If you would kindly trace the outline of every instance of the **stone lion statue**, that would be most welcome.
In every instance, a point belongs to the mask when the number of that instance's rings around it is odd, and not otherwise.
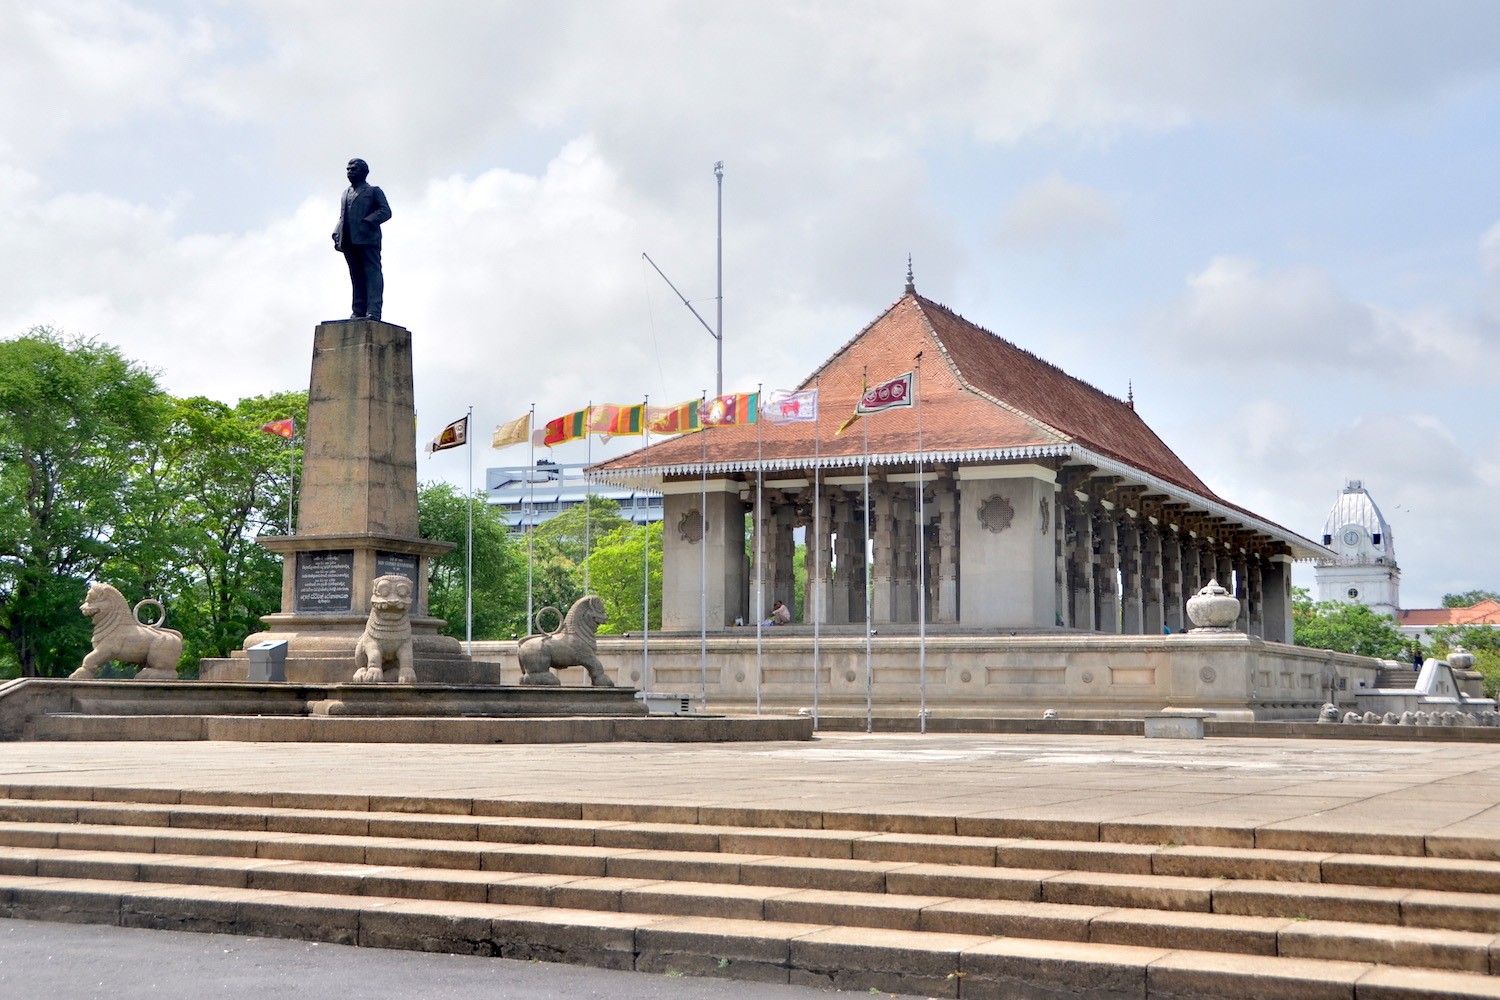
[[[378,683],[385,679],[385,665],[392,662],[397,670],[396,681],[405,684],[417,683],[413,662],[413,647],[410,613],[413,600],[414,584],[406,576],[387,575],[376,578],[373,585],[370,612],[366,627],[355,647],[355,670],[352,680],[357,683]]]
[[[517,653],[523,674],[521,684],[559,685],[560,681],[552,671],[556,668],[578,665],[587,669],[592,686],[614,686],[597,657],[596,630],[609,619],[602,600],[596,595],[586,595],[574,603],[556,633],[529,636],[518,644]]]
[[[79,611],[93,621],[92,650],[84,659],[81,666],[71,674],[71,679],[94,679],[100,667],[111,661],[140,665],[136,679],[153,680],[178,680],[176,669],[182,653],[183,637],[179,631],[164,628],[165,612],[155,625],[142,624],[136,617],[139,607],[149,603],[161,608],[160,602],[150,600],[139,602],[133,610],[122,594],[110,584],[93,583]]]

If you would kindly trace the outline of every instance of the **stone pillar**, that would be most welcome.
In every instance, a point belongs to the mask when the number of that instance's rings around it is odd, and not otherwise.
[[[1069,614],[1070,594],[1067,582],[1068,576],[1065,519],[1065,509],[1063,501],[1063,494],[1055,485],[1052,503],[1052,532],[1054,547],[1055,622],[1058,627],[1063,627]]]
[[[1181,610],[1184,630],[1193,627],[1186,613],[1185,603],[1205,585],[1201,575],[1202,561],[1201,540],[1196,536],[1189,533],[1179,536],[1182,554],[1183,606]]]
[[[795,542],[794,533],[797,517],[796,504],[788,499],[783,499],[771,506],[770,529],[766,540],[771,553],[767,566],[768,572],[767,617],[776,600],[782,601],[787,607],[795,612]]]
[[[873,560],[872,573],[872,622],[877,623],[894,623],[894,559],[895,535],[892,512],[892,499],[888,485],[881,483],[872,483],[872,504],[871,508]]]
[[[1236,626],[1239,631],[1249,634],[1250,607],[1249,558],[1236,547],[1231,556],[1235,573],[1234,594],[1240,602],[1240,608]]]
[[[1070,615],[1067,623],[1070,627],[1092,632],[1095,627],[1093,512],[1091,501],[1079,499],[1076,493],[1068,491],[1066,498],[1067,521],[1068,577],[1070,596]]]
[[[1116,526],[1120,559],[1122,589],[1121,606],[1121,632],[1128,634],[1138,634],[1142,633],[1144,611],[1143,604],[1140,529],[1138,523],[1122,510],[1116,518]]]
[[[1204,569],[1203,578],[1205,587],[1210,580],[1216,580],[1227,590],[1232,591],[1233,581],[1232,575],[1233,569],[1232,563],[1221,541],[1216,538],[1211,545],[1203,546]]]
[[[999,466],[960,467],[960,520],[963,536],[959,571],[963,584],[959,620],[970,626],[1053,627],[1056,619],[1055,547],[1051,531],[1055,472],[1039,466]]]
[[[807,549],[806,554],[807,581],[803,621],[816,622],[829,623],[832,609],[831,578],[833,522],[831,500],[824,490],[821,500],[821,509],[814,508],[806,526]]]
[[[772,605],[772,581],[771,560],[773,556],[771,498],[764,489],[759,492],[759,505],[757,509],[757,493],[752,482],[749,492],[751,516],[749,547],[749,566],[746,589],[748,597],[746,615],[743,620],[748,624],[769,617]]]
[[[1262,583],[1263,605],[1263,636],[1266,640],[1291,644],[1293,640],[1293,624],[1291,578],[1292,558],[1287,555],[1275,555],[1270,557],[1263,571]]]
[[[829,623],[848,624],[851,620],[849,612],[854,563],[859,545],[855,540],[857,529],[852,519],[851,502],[846,492],[837,487],[830,487],[828,502],[834,535],[832,550],[835,567],[830,589],[828,619]]]
[[[1262,591],[1264,558],[1257,554],[1250,557],[1248,570],[1249,622],[1249,634],[1263,637],[1263,598]]]
[[[714,630],[730,626],[745,604],[748,571],[744,554],[745,539],[744,518],[746,505],[738,499],[739,483],[726,480],[709,480],[705,506],[701,505],[701,485],[690,481],[664,484],[663,567],[663,628],[699,629],[703,596],[707,594],[707,627]],[[702,546],[706,546],[707,574],[703,579]],[[707,538],[702,535],[705,509],[707,511]]]
[[[1113,511],[1101,509],[1095,521],[1098,534],[1096,545],[1096,576],[1095,580],[1097,613],[1096,630],[1108,634],[1117,634],[1120,629],[1120,598],[1118,574],[1119,556],[1118,531]]]
[[[1163,633],[1164,618],[1163,597],[1163,557],[1161,531],[1159,527],[1143,519],[1141,552],[1143,613],[1142,630],[1145,634],[1158,635]]]
[[[937,557],[932,571],[935,585],[935,604],[932,617],[936,623],[954,623],[958,621],[958,588],[959,544],[958,496],[954,481],[945,478],[939,480],[934,488],[933,500],[935,515]]]
[[[1185,604],[1184,559],[1181,536],[1178,531],[1163,525],[1160,533],[1162,552],[1162,592],[1163,626],[1175,633],[1184,631]]]
[[[892,527],[892,620],[908,624],[916,621],[917,593],[917,548],[920,537],[916,520],[915,493],[903,486],[892,486],[891,507]]]

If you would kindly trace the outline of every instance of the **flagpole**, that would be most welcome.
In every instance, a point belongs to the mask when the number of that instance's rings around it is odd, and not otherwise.
[[[707,602],[707,557],[706,552],[708,540],[706,505],[707,426],[704,422],[706,406],[706,390],[700,399],[699,422],[702,450],[700,466],[700,685],[700,710],[706,713],[707,671],[706,644]]]
[[[643,525],[644,542],[643,569],[643,618],[642,641],[642,692],[650,692],[649,672],[649,611],[650,581],[649,576],[650,554],[650,536],[649,499],[648,495],[646,515]],[[649,394],[643,400],[641,416],[642,428],[645,439],[645,466],[649,468],[650,433],[648,420],[649,404]],[[642,484],[646,481],[643,475]]]
[[[585,576],[584,591],[585,596],[591,593],[590,570],[591,518],[591,485],[585,470],[585,526],[584,571]],[[586,458],[585,469],[591,464],[592,432],[592,401],[590,400],[585,411],[584,430],[586,441]]]
[[[916,372],[914,377],[916,382],[917,436],[917,490],[918,512],[917,521],[918,579],[919,667],[920,701],[919,732],[925,734],[927,726],[925,644],[926,591],[925,542],[925,486],[923,480],[923,461],[921,367],[922,351],[916,355]]]
[[[756,611],[755,617],[756,639],[756,713],[761,715],[762,709],[763,662],[762,657],[762,624],[764,616],[763,529],[763,432],[761,421],[757,418],[757,477],[755,519]],[[763,384],[757,384],[757,406],[760,407],[759,395],[763,390]]]
[[[864,584],[866,612],[866,645],[865,654],[867,733],[873,733],[873,697],[872,656],[872,596],[871,581],[872,571],[870,545],[871,533],[871,492],[868,432],[868,422],[861,420],[862,427],[864,458],[864,549],[862,556],[866,570]],[[863,369],[861,403],[863,402],[863,394],[867,389],[867,367]]]
[[[527,610],[526,635],[530,636],[533,625],[533,547],[532,530],[535,526],[527,522],[534,520],[535,514],[534,496],[535,476],[535,404],[531,403],[528,421],[528,463],[527,478],[528,486],[527,515],[523,519],[523,528],[525,532],[527,545]]]
[[[294,450],[295,428],[295,423],[293,423],[293,436],[288,438],[289,470],[288,522],[288,536],[293,535],[295,531],[294,525],[293,502],[295,495],[295,454]]]
[[[472,657],[472,598],[473,486],[472,439],[472,405],[465,417],[465,436],[468,471],[468,511],[466,541],[466,653]]]
[[[814,433],[815,458],[813,470],[815,499],[815,532],[817,548],[814,565],[816,581],[813,605],[814,631],[813,658],[813,730],[817,731],[819,723],[820,652],[820,626],[823,613],[823,596],[825,585],[822,575],[825,566],[822,550],[826,544],[821,529],[820,417],[821,412],[815,404]],[[815,383],[815,400],[817,388]]]

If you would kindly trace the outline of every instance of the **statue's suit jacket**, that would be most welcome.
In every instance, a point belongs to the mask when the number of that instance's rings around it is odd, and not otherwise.
[[[336,248],[343,250],[342,235],[347,225],[351,246],[381,246],[381,235],[380,224],[390,219],[392,214],[387,199],[380,188],[366,183],[355,189],[355,195],[351,202],[346,196],[341,198],[339,222],[333,233]]]

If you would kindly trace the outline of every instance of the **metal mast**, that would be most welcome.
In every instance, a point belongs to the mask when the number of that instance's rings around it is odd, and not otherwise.
[[[722,213],[723,161],[717,161],[714,166],[717,188],[717,331],[715,335],[717,355],[717,383],[716,396],[723,396],[723,322]]]

